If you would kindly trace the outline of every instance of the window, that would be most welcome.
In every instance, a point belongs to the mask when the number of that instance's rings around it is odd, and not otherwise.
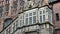
[[[32,24],[32,17],[29,17],[29,24]]]
[[[11,34],[11,27],[9,27],[9,34]]]
[[[40,11],[40,14],[42,14],[42,11]]]
[[[33,23],[36,23],[36,16],[33,16]]]
[[[9,4],[7,4],[6,7],[6,11],[10,10],[9,9]]]
[[[45,12],[47,12],[43,9],[41,9],[39,15],[40,13],[39,17],[40,19],[40,23],[46,22],[45,21]]]
[[[17,4],[18,0],[16,0],[17,1],[14,1],[13,7],[16,11],[17,9]]]
[[[29,13],[25,14],[25,22],[27,26],[28,23],[28,14]]]
[[[1,6],[0,6],[0,19],[2,16],[3,7]]]
[[[42,22],[42,16],[40,16],[40,22]]]
[[[3,10],[3,6],[0,6],[0,12],[1,14]]]
[[[15,22],[13,25],[13,31],[17,30],[16,29]]]
[[[48,19],[50,23],[52,21],[51,17],[51,13],[49,16],[48,14]]]
[[[26,17],[28,17],[28,14],[26,14]]]
[[[45,10],[43,10],[43,13],[45,13]]]
[[[43,15],[43,22],[45,22],[45,15]]]
[[[59,21],[59,13],[56,13],[56,20]]]
[[[20,5],[23,6],[24,6],[24,0],[20,0]]]
[[[27,26],[28,22],[28,18],[24,19],[27,21],[25,22]]]
[[[20,26],[23,26],[24,22],[23,24],[23,16],[21,14],[20,19]]]
[[[32,16],[32,13],[29,13],[29,16]]]
[[[0,19],[2,17],[2,13],[0,13]]]
[[[9,34],[8,28],[6,31],[6,34]]]
[[[16,22],[16,29],[18,26],[18,19]]]
[[[37,23],[36,22],[36,12],[34,11],[30,12],[30,10],[27,14],[26,11],[24,15],[26,16],[24,16],[26,25],[28,25],[29,23],[29,25]]]
[[[9,0],[6,0],[7,5],[6,6],[6,11],[10,10],[9,9]]]
[[[33,15],[36,15],[36,12],[33,12]]]
[[[44,0],[41,0],[41,4],[43,7]]]

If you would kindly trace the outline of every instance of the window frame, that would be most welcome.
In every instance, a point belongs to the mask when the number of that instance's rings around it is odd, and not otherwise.
[[[45,21],[43,17],[44,15],[46,16],[46,8],[42,7],[44,8],[40,8],[38,14],[39,14],[39,23],[44,23]],[[41,15],[42,17],[40,18]],[[46,17],[44,18],[46,19]],[[45,12],[44,13],[44,11],[45,11]],[[41,13],[40,14],[40,12],[41,12]],[[41,20],[40,21],[40,19],[41,19]],[[43,22],[43,20],[44,20],[44,21]]]
[[[22,27],[24,25],[23,14],[20,14],[19,18],[21,19],[19,19],[20,27]],[[20,23],[20,21],[21,21],[21,22]]]
[[[24,19],[25,21],[25,18],[28,18],[28,24],[26,24],[26,23],[24,20],[25,24],[26,25],[36,24],[34,22],[33,24],[33,17],[36,16],[36,22],[37,24],[37,9],[34,9],[24,12]],[[29,19],[31,17],[32,17],[32,23],[30,24]],[[33,13],[34,11],[36,14],[34,16]],[[27,13],[28,15],[28,17],[26,17],[25,16]],[[30,17],[29,15],[31,12],[32,14]]]
[[[60,20],[59,17],[59,13],[56,13],[56,21],[59,21]]]

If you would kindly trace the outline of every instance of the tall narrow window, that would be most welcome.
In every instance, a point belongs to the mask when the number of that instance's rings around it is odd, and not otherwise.
[[[56,13],[56,20],[59,21],[59,13]]]
[[[11,34],[11,27],[9,27],[9,34]]]
[[[25,13],[25,23],[27,26],[28,22],[28,13]]]
[[[6,6],[6,11],[10,10],[9,9],[9,0],[6,0],[7,5]]]
[[[26,26],[28,23],[28,18],[26,18]]]
[[[32,17],[29,17],[29,24],[32,24]]]
[[[18,19],[16,22],[16,30],[18,26]]]
[[[40,9],[40,13],[39,11],[40,16],[39,14],[40,23],[44,23],[45,21],[45,13],[46,11],[44,9]]]
[[[40,22],[42,22],[42,16],[40,16]]]
[[[32,13],[29,13],[29,24],[32,24]]]
[[[8,28],[6,31],[6,34],[9,34]]]
[[[4,7],[0,6],[0,17],[2,17],[2,14],[3,8]]]
[[[45,15],[43,15],[43,22],[45,22]]]
[[[36,23],[36,16],[33,16],[33,23]]]
[[[7,4],[6,7],[6,11],[10,10],[9,9],[9,4]]]
[[[17,30],[16,29],[15,23],[13,24],[14,26],[13,27],[13,31]]]
[[[33,15],[36,15],[36,12],[33,12]]]
[[[20,26],[24,25],[23,24],[23,16],[20,16]]]
[[[23,6],[24,4],[24,0],[20,0],[20,5]]]
[[[13,6],[16,11],[17,9],[17,4],[18,0],[14,1],[14,2]]]
[[[40,11],[40,14],[42,14],[42,11]]]
[[[2,13],[0,13],[0,19],[2,17]]]

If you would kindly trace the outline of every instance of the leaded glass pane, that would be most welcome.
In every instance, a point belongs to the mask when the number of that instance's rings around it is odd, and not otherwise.
[[[29,13],[29,16],[32,16],[32,13]]]
[[[45,15],[43,15],[43,22],[45,22]]]
[[[33,23],[36,23],[36,16],[33,16]]]
[[[26,18],[26,22],[25,22],[27,26],[28,22],[28,18]]]
[[[40,22],[42,22],[42,16],[40,16]]]
[[[33,15],[36,15],[36,12],[33,12]]]
[[[40,14],[42,14],[42,11],[40,11]]]
[[[32,24],[32,17],[29,17],[29,24]]]

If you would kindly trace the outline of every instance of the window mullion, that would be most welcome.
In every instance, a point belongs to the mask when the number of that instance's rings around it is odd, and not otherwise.
[[[33,23],[33,11],[32,13],[32,25]]]
[[[28,26],[29,24],[29,12],[28,14]]]

